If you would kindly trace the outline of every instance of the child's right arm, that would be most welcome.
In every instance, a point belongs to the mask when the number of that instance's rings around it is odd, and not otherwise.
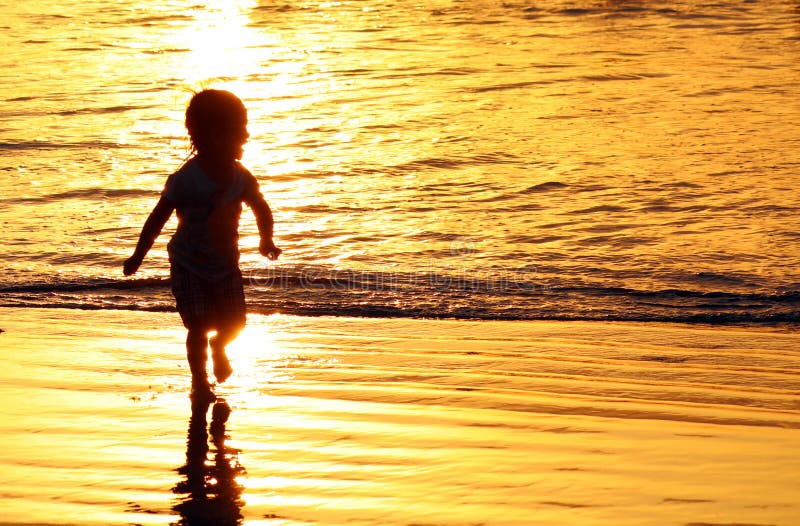
[[[144,225],[135,250],[132,256],[125,261],[123,269],[125,276],[129,276],[136,272],[140,266],[145,256],[160,233],[163,227],[170,217],[175,208],[174,204],[164,197],[161,197],[146,221]]]

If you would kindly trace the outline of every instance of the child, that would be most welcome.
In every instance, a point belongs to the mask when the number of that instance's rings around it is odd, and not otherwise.
[[[177,212],[178,226],[168,246],[171,269],[171,285],[177,309],[188,332],[186,341],[187,357],[192,376],[192,399],[197,402],[209,402],[215,399],[206,374],[207,348],[210,344],[214,374],[218,382],[223,382],[233,373],[225,352],[226,345],[234,339],[245,325],[245,305],[241,272],[238,266],[238,224],[243,202],[254,211],[261,239],[259,252],[272,261],[283,252],[273,243],[273,220],[271,211],[260,192],[257,180],[239,161],[243,153],[242,148],[249,136],[247,129],[247,111],[240,99],[230,92],[218,90],[204,90],[193,96],[186,111],[185,123],[190,137],[194,155],[176,172],[169,176],[160,198],[145,223],[134,253],[124,264],[124,275],[129,276],[136,272],[173,211]],[[209,341],[209,331],[217,331]]]

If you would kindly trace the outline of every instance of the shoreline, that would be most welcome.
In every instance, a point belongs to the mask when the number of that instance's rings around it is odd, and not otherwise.
[[[763,332],[779,334],[800,334],[800,329],[796,321],[746,321],[724,320],[715,322],[707,321],[691,321],[662,318],[618,318],[610,319],[558,316],[534,318],[492,318],[461,316],[456,315],[433,317],[401,312],[396,315],[361,314],[357,312],[345,312],[341,314],[333,314],[327,311],[281,309],[277,308],[260,312],[251,312],[248,308],[248,317],[261,318],[280,316],[308,319],[377,320],[388,320],[429,322],[482,323],[543,324],[554,323],[575,324],[633,326],[660,326],[691,330]],[[136,308],[123,305],[96,305],[91,303],[70,305],[0,303],[0,310],[35,310],[50,311],[107,312],[148,313],[169,315],[177,313],[173,299],[168,303]],[[0,335],[4,331],[0,327]]]
[[[789,332],[622,323],[425,320],[275,316],[251,316],[249,326],[229,350],[235,375],[216,391],[225,402],[193,413],[183,346],[184,330],[176,313],[0,308],[0,392],[2,396],[0,524],[191,524],[192,514],[220,514],[219,524],[276,525],[337,524],[646,525],[724,524],[739,523],[790,526],[800,512],[800,352],[800,335]]]

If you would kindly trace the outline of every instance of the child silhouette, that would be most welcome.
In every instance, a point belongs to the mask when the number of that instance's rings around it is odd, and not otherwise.
[[[261,239],[259,252],[273,261],[283,252],[273,242],[273,220],[271,210],[261,194],[257,180],[239,161],[243,153],[242,148],[249,136],[247,129],[247,111],[242,101],[230,92],[219,90],[205,90],[193,95],[186,111],[186,125],[193,149],[193,156],[177,171],[168,177],[160,198],[145,223],[133,255],[124,262],[124,275],[129,276],[136,272],[173,211],[177,212],[178,226],[168,245],[171,285],[178,312],[188,332],[186,341],[187,357],[192,376],[192,399],[198,402],[209,402],[215,399],[206,374],[207,346],[211,348],[214,374],[218,382],[223,382],[233,373],[224,349],[244,327],[246,316],[242,277],[239,267],[238,224],[243,202],[247,204],[255,215]],[[216,335],[209,339],[208,333],[216,330]]]

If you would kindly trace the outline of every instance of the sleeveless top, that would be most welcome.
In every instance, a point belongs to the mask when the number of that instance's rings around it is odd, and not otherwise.
[[[230,182],[225,185],[215,182],[205,174],[196,158],[192,158],[168,178],[161,196],[174,204],[178,220],[178,226],[167,247],[171,264],[176,264],[208,281],[217,281],[238,269],[239,254],[238,243],[238,227],[243,203],[254,192],[260,192],[257,179],[245,168],[237,162]]]

